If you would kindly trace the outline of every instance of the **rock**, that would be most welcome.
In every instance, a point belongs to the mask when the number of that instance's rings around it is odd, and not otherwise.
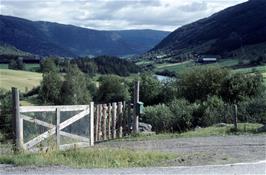
[[[265,125],[259,128],[257,128],[257,132],[266,132],[266,124],[263,124]]]
[[[141,122],[139,122],[139,131],[142,132],[151,132],[152,128],[153,127],[149,124]]]
[[[194,129],[195,131],[199,129],[201,129],[201,127],[200,126],[196,126]]]
[[[226,127],[228,125],[225,123],[219,123],[214,125],[217,127]]]

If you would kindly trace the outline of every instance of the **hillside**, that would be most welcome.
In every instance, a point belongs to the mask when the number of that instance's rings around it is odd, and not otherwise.
[[[177,55],[179,54],[196,52],[197,53],[227,55],[230,51],[250,45],[258,44],[266,42],[266,0],[250,0],[250,1],[228,8],[209,17],[184,26],[177,29],[160,42],[158,45],[153,48],[151,53],[160,54],[168,54]]]
[[[10,44],[20,50],[31,53],[45,56],[48,55],[69,56],[102,55],[108,55],[121,56],[132,55],[144,53],[152,48],[162,40],[165,36],[169,34],[168,32],[149,30],[136,30],[114,31],[101,31],[88,29],[70,25],[66,25],[55,23],[38,21],[36,22],[20,18],[0,15],[0,43]]]

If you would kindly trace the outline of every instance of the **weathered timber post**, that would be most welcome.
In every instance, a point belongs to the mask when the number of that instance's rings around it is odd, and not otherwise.
[[[128,129],[128,133],[131,133],[132,125],[132,120],[131,109],[132,105],[131,107],[131,103],[130,101],[127,105],[128,109],[127,110],[127,123],[128,127],[127,125]]]
[[[94,102],[91,102],[90,105],[90,146],[93,146],[94,144]]]
[[[139,101],[139,84],[140,84],[139,80],[135,82],[134,87],[134,102],[133,117],[133,131],[134,133],[138,133],[139,131],[138,124],[139,126],[139,117],[137,113],[137,104]]]
[[[116,103],[112,103],[112,138],[115,139],[116,137],[116,120],[117,116],[116,118],[117,112],[117,104]]]
[[[101,141],[102,139],[102,104],[100,104],[99,107],[99,120],[98,125],[99,123],[98,130],[99,128],[98,135],[98,141]]]
[[[98,125],[99,117],[99,105],[96,105],[96,113],[95,126],[95,141],[98,141],[98,129],[99,123]]]
[[[123,110],[122,121],[122,125],[124,132],[124,136],[126,131],[127,133],[127,108],[126,101],[123,101]]]
[[[60,109],[58,108],[56,108],[56,145],[59,150],[60,148]]]
[[[237,130],[237,124],[238,120],[237,122],[238,118],[238,108],[236,104],[234,106],[234,118],[233,123],[234,121],[234,128],[236,132]]]
[[[123,107],[122,102],[118,102],[118,114],[119,120],[118,118],[119,130],[119,138],[122,138],[123,134],[122,131],[123,133],[122,121],[123,113],[122,109]]]
[[[19,92],[17,88],[12,87],[12,93],[13,111],[13,139],[16,146],[16,150],[18,151],[23,149],[23,120],[20,115],[20,113]]]
[[[108,139],[110,139],[112,138],[111,135],[112,137],[111,132],[111,126],[112,112],[112,107],[110,102],[108,105]]]
[[[103,118],[102,130],[103,134],[103,140],[107,140],[106,125],[106,119],[107,115],[106,117],[107,111],[107,106],[105,103],[103,106],[103,116],[102,114]]]

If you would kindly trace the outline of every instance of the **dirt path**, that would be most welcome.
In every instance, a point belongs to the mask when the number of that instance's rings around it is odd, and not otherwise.
[[[137,141],[114,141],[98,144],[97,147],[128,148],[127,149],[157,151],[170,152],[176,154],[177,158],[174,160],[158,164],[158,166],[166,166],[164,167],[136,168],[108,169],[77,169],[61,166],[37,167],[25,166],[27,167],[16,167],[12,165],[0,165],[0,174],[65,174],[63,175],[72,174],[266,174],[266,135],[258,135],[254,136],[237,136],[215,137],[180,138],[176,139]]]
[[[120,141],[115,141],[102,143],[97,146],[102,147],[126,148],[138,150],[160,151],[176,153],[178,155],[176,160],[171,161],[166,163],[166,166],[193,165],[202,165],[235,163],[244,162],[257,161],[262,160],[266,160],[266,135],[258,135],[254,136],[240,136],[210,137],[182,138],[175,139],[159,140],[137,141],[128,141],[124,142]]]

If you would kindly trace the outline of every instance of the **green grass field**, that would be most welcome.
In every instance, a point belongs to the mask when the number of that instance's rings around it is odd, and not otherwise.
[[[25,92],[26,89],[30,90],[31,89],[39,85],[41,80],[42,80],[42,74],[40,73],[31,72],[25,71],[21,71],[6,69],[0,69],[0,88],[7,89],[5,90],[10,90],[12,86],[13,87],[17,87],[20,91]]]
[[[40,69],[40,64],[25,64],[25,71],[33,71],[34,72]],[[0,69],[8,69],[8,64],[0,64]]]
[[[165,153],[153,151],[154,152],[142,151],[136,151],[127,149],[123,149],[117,148],[118,149],[108,148],[99,148],[94,148],[80,149],[76,149],[65,151],[52,151],[44,153],[38,153],[36,154],[28,153],[12,154],[0,156],[0,163],[10,164],[14,164],[19,166],[23,166],[27,165],[34,166],[63,165],[72,167],[77,168],[118,168],[135,167],[158,166],[163,161],[175,159],[177,155],[170,153]]]
[[[130,136],[127,138],[120,139],[121,141],[126,140],[133,140],[131,141],[138,140],[138,141],[145,140],[149,140],[168,139],[184,137],[188,138],[193,137],[202,137],[217,136],[236,135],[247,135],[258,134],[262,134],[264,133],[259,133],[257,132],[257,128],[264,126],[262,124],[254,123],[238,123],[238,131],[234,131],[233,129],[233,125],[232,124],[228,124],[228,125],[224,127],[212,126],[204,128],[200,128],[196,130],[193,130],[181,133],[167,133],[151,134],[149,135],[145,134],[141,134]]]

